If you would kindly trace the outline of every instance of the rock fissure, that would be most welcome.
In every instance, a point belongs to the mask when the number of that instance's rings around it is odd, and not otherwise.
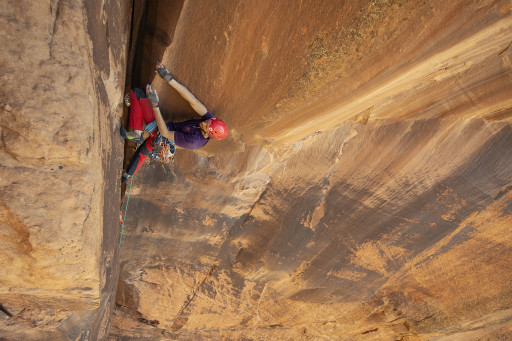
[[[509,46],[506,46],[503,50],[498,53],[498,57],[499,56],[506,52],[510,47],[511,45],[512,47],[512,41],[507,45]]]
[[[12,317],[14,316],[0,303],[0,311],[6,315],[11,318]]]
[[[213,265],[208,272],[201,282],[196,285],[192,292],[191,297],[187,299],[187,300],[180,309],[178,313],[175,318],[178,318],[182,316],[184,312],[187,308],[192,302],[196,296],[199,289],[203,284],[206,281],[216,272],[218,268],[217,265]]]
[[[246,339],[295,340],[445,338],[452,340],[509,339],[512,331],[511,307],[512,199],[511,62],[512,8],[507,0],[401,1],[377,2],[373,0],[303,2],[269,2],[119,1],[4,0],[0,14],[3,106],[0,121],[0,185],[0,266],[5,269],[0,287],[0,339],[103,340],[168,339]],[[162,61],[176,78],[230,127],[230,136],[222,141],[210,141],[200,152],[180,149],[173,167],[151,164],[138,170],[124,230],[123,246],[119,249],[119,172],[122,167],[123,141],[117,136],[119,127],[129,127],[129,111],[121,102],[127,89],[149,83],[158,91],[166,119],[177,121],[198,117],[185,100],[153,73],[156,60]],[[127,161],[133,150],[126,145]]]
[[[49,51],[49,55],[50,59],[55,59],[54,53],[53,50],[54,37],[58,28],[58,27],[57,23],[59,19],[59,15],[61,0],[52,0],[50,3],[51,27],[49,36],[48,41]]]

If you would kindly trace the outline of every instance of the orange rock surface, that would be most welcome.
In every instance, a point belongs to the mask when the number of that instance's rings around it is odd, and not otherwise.
[[[106,339],[114,302],[119,262],[118,237],[119,195],[119,177],[122,160],[122,141],[116,136],[121,115],[126,65],[126,48],[129,37],[131,9],[121,1],[110,1],[102,5],[99,1],[4,1],[0,4],[0,27],[2,96],[0,102],[0,267],[0,340],[45,340]]]
[[[509,1],[224,1],[214,2],[182,1],[133,1],[134,8],[121,2],[23,2],[24,8],[6,0],[0,15],[3,25],[2,77],[5,81],[1,120],[0,200],[2,267],[9,270],[0,281],[0,337],[15,339],[212,340],[512,340],[512,190],[512,7]],[[117,135],[119,124],[125,125],[128,110],[121,105],[124,90],[150,82],[157,89],[166,119],[181,120],[197,117],[183,99],[153,73],[156,60],[161,60],[174,76],[230,127],[230,137],[195,151],[179,149],[173,166],[149,162],[134,176],[120,250],[119,246],[119,177],[123,147]],[[126,144],[127,158],[134,147]]]

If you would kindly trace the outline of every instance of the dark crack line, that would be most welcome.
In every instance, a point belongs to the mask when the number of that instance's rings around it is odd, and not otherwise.
[[[3,306],[4,305],[0,303],[0,311],[4,312],[3,313],[11,318],[14,316]]]
[[[499,192],[493,200],[496,201],[500,200],[501,198],[511,190],[512,190],[512,185],[510,185],[508,186]]]
[[[53,51],[53,42],[54,38],[57,28],[57,22],[59,17],[60,11],[60,7],[61,1],[57,0],[54,4],[53,1],[50,5],[50,10],[51,14],[55,13],[55,14],[52,19],[53,19],[53,26],[51,34],[50,32],[49,42],[48,47],[49,45],[49,54],[51,59],[55,59]]]
[[[178,318],[182,315],[185,310],[192,302],[196,296],[196,294],[198,290],[206,280],[210,278],[217,270],[219,265],[215,264],[213,265],[212,265],[209,271],[202,281],[194,288],[192,295],[184,304],[178,313],[176,317],[177,318]]]
[[[428,319],[433,317],[435,315],[434,313],[432,314],[427,316],[421,319],[414,322],[415,324],[416,322],[416,324],[424,321]]]
[[[197,329],[189,332],[193,334],[208,332],[232,331],[241,331],[251,329],[251,330],[256,329],[275,329],[277,328],[287,330],[301,326],[309,325],[302,323],[297,324],[293,324],[285,325],[281,323],[274,323],[272,324],[265,324],[248,327],[244,328],[236,327],[217,328]],[[324,325],[328,323],[335,323],[338,321],[332,320],[326,321],[314,321],[309,324],[322,324]]]
[[[511,41],[508,46],[499,53],[498,52],[498,56],[502,55],[504,53],[509,49],[512,44],[512,41]]]
[[[264,188],[258,197],[253,204],[244,220],[240,223],[239,227],[243,227],[251,215],[256,206],[259,204],[263,197],[266,193],[269,186],[270,182],[272,182],[272,178],[270,181],[268,181]],[[229,231],[226,237],[227,240],[227,238],[231,233],[234,227],[234,225]]]
[[[363,332],[360,334],[368,334],[374,332],[375,332],[379,329],[377,328],[373,328],[375,329],[371,329]]]

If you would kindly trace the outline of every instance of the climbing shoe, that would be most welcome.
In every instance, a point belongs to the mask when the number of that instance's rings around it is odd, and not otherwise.
[[[120,133],[123,138],[133,141],[138,144],[142,144],[144,141],[144,139],[142,133],[134,130],[135,131],[127,131],[125,128],[121,127],[120,129]]]
[[[122,183],[127,183],[128,181],[131,177],[131,175],[130,175],[125,171],[123,169],[122,179]]]
[[[126,106],[130,107],[131,103],[130,98],[130,92],[127,92],[124,97],[124,102],[126,105]]]

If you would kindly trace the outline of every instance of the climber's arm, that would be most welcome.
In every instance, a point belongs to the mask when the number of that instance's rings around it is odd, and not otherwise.
[[[202,116],[208,112],[207,108],[184,86],[178,82],[174,79],[172,79],[169,83],[182,97],[188,101],[191,106],[198,114]]]
[[[160,134],[164,137],[174,141],[174,131],[168,130],[167,126],[159,109],[159,99],[156,90],[152,90],[150,85],[148,84],[146,88],[146,92],[147,96],[153,107],[155,118]]]
[[[164,137],[173,141],[174,141],[174,131],[172,131],[168,130],[167,126],[158,107],[157,106],[154,110],[155,117],[160,134]]]
[[[156,69],[157,67],[157,73],[177,91],[184,99],[188,101],[192,108],[201,116],[205,115],[208,111],[206,107],[184,86],[180,83],[174,79],[167,69],[166,69],[164,65],[157,61]]]

